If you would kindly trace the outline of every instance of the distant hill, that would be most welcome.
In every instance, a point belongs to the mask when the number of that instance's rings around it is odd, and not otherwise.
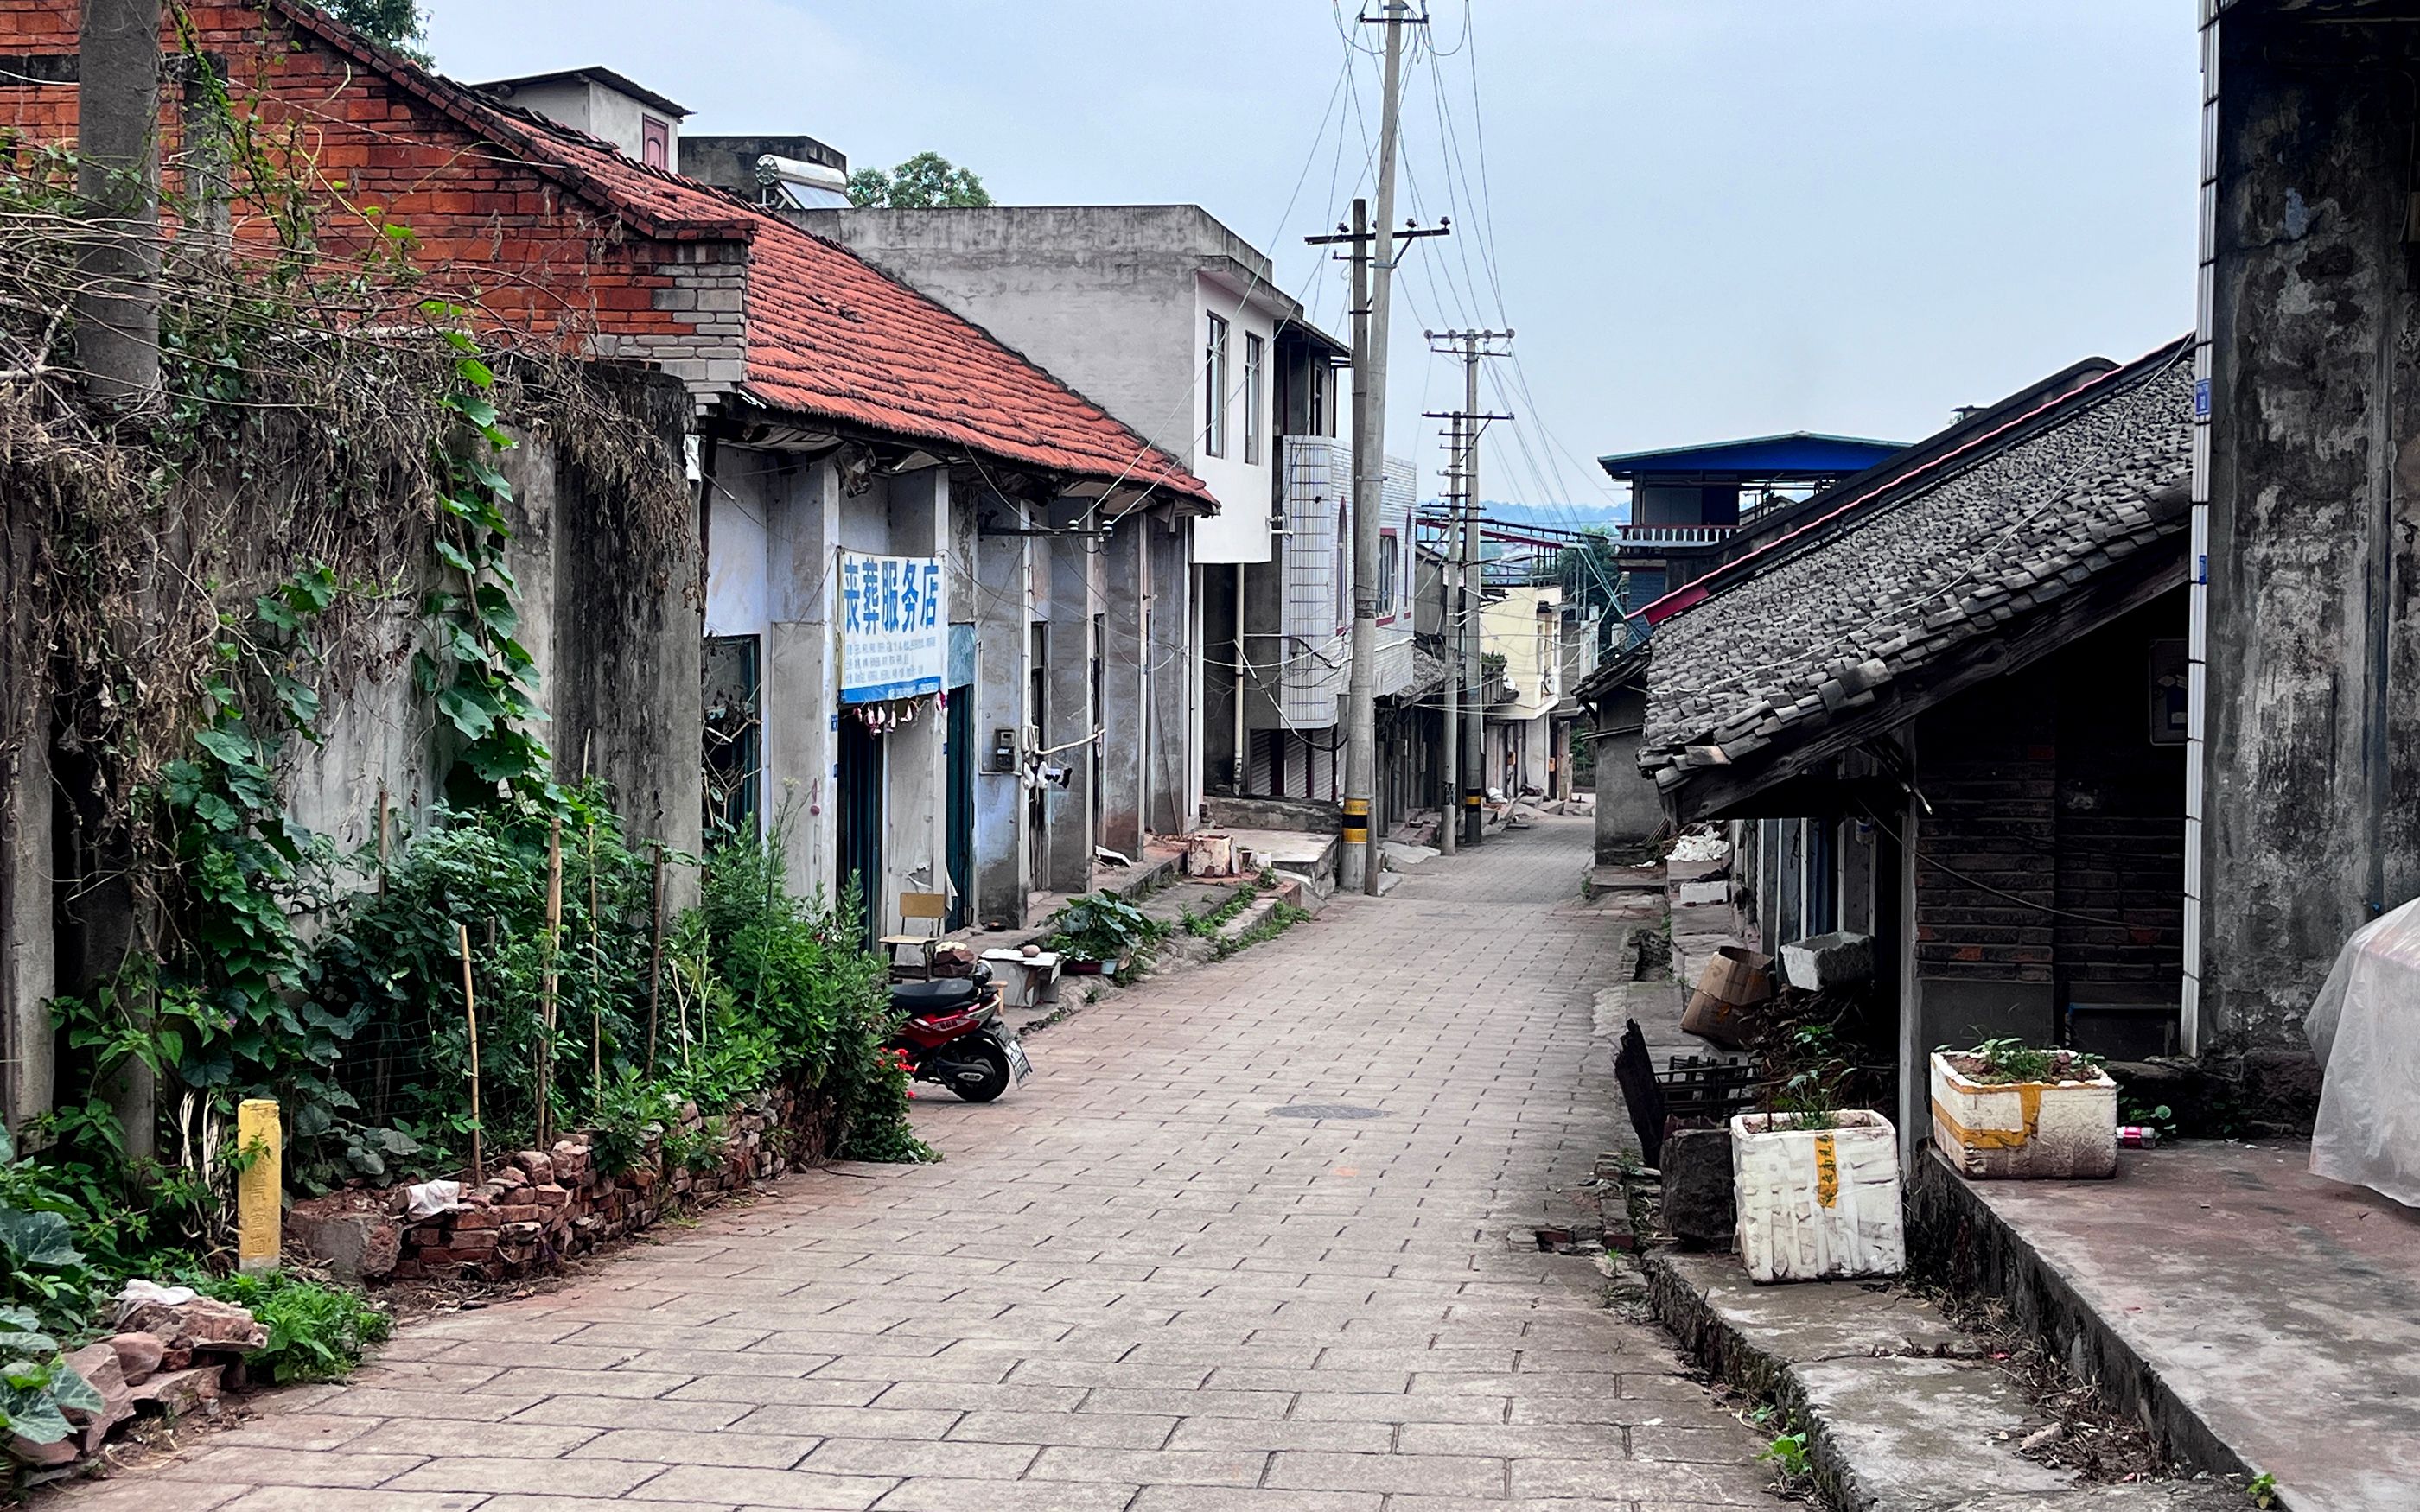
[[[1496,501],[1482,501],[1481,511],[1485,517],[1504,522],[1578,530],[1621,524],[1627,519],[1627,505],[1598,501],[1563,504],[1540,504]],[[1444,501],[1432,499],[1423,502],[1423,511],[1443,510]]]

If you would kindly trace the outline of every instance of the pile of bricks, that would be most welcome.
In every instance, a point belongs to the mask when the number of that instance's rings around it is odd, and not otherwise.
[[[463,1190],[458,1206],[422,1219],[400,1218],[400,1242],[389,1274],[396,1278],[458,1277],[496,1281],[548,1271],[597,1246],[644,1229],[669,1213],[786,1172],[800,1151],[820,1144],[800,1123],[801,1098],[784,1089],[715,1120],[702,1119],[693,1104],[684,1108],[679,1123],[689,1148],[713,1123],[721,1147],[695,1165],[666,1168],[660,1138],[650,1141],[631,1169],[615,1173],[601,1169],[588,1134],[560,1140],[549,1150],[520,1150],[495,1168],[483,1184]],[[390,1211],[406,1212],[409,1201],[401,1188],[389,1195]]]

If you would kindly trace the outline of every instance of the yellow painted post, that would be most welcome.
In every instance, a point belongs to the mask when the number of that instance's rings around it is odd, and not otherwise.
[[[282,1246],[282,1134],[279,1104],[274,1100],[254,1099],[241,1102],[238,1113],[238,1148],[252,1158],[238,1178],[239,1270],[250,1275],[278,1270]]]

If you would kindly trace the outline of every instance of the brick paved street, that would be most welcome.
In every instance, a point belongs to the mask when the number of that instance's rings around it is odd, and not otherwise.
[[[1575,905],[1589,823],[1551,819],[1409,879],[1384,902],[1345,899],[1274,943],[1093,1009],[1032,1040],[1037,1078],[992,1107],[921,1103],[919,1126],[949,1157],[939,1166],[812,1173],[550,1294],[411,1327],[349,1387],[301,1390],[238,1432],[201,1438],[186,1458],[56,1503],[66,1508],[554,1512],[622,1500],[648,1508],[878,1508],[885,1512],[1440,1512],[1499,1506],[1663,1512],[1710,1505],[1768,1505],[1754,1436],[1710,1405],[1656,1333],[1605,1313],[1592,1263],[1510,1243],[1619,1136],[1606,1050],[1590,1038],[1589,985],[1613,972],[1618,932]],[[1361,1104],[1384,1118],[1314,1122],[1269,1116],[1271,1107],[1307,1102]]]

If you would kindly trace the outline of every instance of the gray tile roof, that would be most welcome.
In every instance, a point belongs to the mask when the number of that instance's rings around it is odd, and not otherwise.
[[[2123,369],[2017,439],[1883,505],[1820,544],[1799,550],[1658,626],[1653,633],[1639,764],[1668,791],[1697,767],[1740,762],[1771,746],[1801,741],[1842,712],[1874,702],[1876,687],[2053,602],[2113,563],[2187,528],[2184,489],[2190,474],[2193,379],[2188,347],[2181,344],[2158,359]]]

